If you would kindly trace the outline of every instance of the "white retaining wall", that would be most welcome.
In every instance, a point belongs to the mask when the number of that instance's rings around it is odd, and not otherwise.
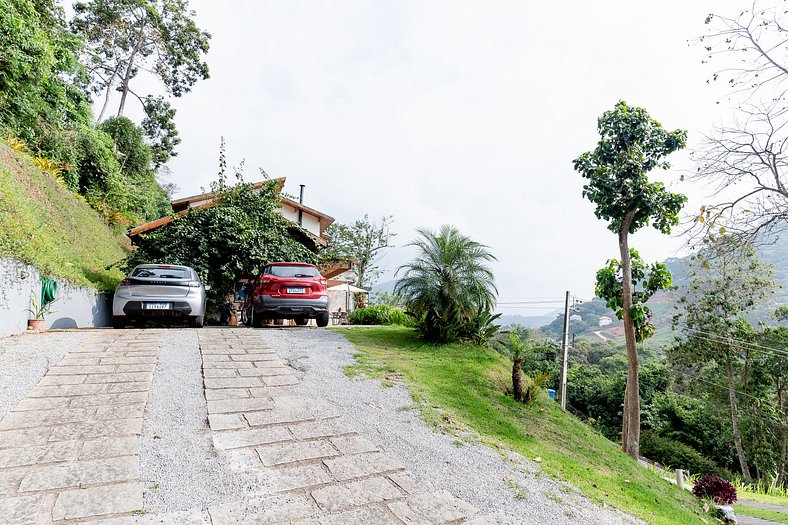
[[[41,275],[35,268],[9,259],[0,259],[0,337],[22,332],[26,329],[29,315],[26,309],[30,308],[32,293],[40,299],[41,285]],[[56,329],[94,327],[105,327],[111,325],[111,295],[98,292],[94,289],[70,286],[56,279],[58,286],[57,299],[51,307],[54,312],[46,316],[45,327]]]

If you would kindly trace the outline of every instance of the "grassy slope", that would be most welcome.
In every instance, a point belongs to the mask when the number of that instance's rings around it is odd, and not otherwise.
[[[340,331],[358,348],[358,364],[347,369],[349,374],[363,373],[383,380],[384,384],[402,378],[421,407],[426,420],[442,427],[471,428],[484,442],[518,452],[529,458],[540,457],[543,472],[569,482],[597,504],[607,504],[652,523],[668,525],[709,523],[698,502],[689,494],[676,488],[633,461],[602,435],[560,409],[556,403],[545,396],[530,405],[520,404],[504,394],[510,380],[510,364],[493,351],[479,346],[458,344],[436,347],[421,343],[410,329],[399,327],[375,327]]]
[[[739,515],[749,516],[778,523],[788,524],[788,513],[765,509],[763,509],[737,504],[733,505],[735,512]]]
[[[102,290],[113,289],[122,276],[119,270],[106,270],[106,267],[125,258],[129,246],[128,240],[113,233],[89,205],[55,180],[51,175],[36,168],[26,155],[17,153],[5,145],[0,145],[0,256],[15,258],[35,267],[45,274],[57,279],[64,279],[74,284],[92,286]]]
[[[776,505],[788,508],[788,497],[769,494],[765,494],[753,492],[737,489],[737,496],[739,500],[753,501],[768,504]]]

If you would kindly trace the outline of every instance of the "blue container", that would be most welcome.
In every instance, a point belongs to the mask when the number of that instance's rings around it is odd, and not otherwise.
[[[555,397],[556,391],[552,389],[547,389],[547,392],[550,399],[555,399]]]

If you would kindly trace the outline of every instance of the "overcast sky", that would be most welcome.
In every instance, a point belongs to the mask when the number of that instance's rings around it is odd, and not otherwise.
[[[493,266],[502,300],[563,296],[566,289],[583,298],[592,296],[595,272],[609,257],[617,257],[617,239],[593,214],[593,206],[581,197],[582,179],[572,168],[572,159],[597,144],[596,119],[620,99],[644,107],[667,128],[687,128],[692,144],[729,110],[706,81],[712,70],[701,65],[702,49],[686,42],[705,32],[704,18],[712,11],[728,14],[744,8],[741,2],[719,1],[482,2],[440,1],[232,1],[191,0],[199,25],[213,35],[208,61],[212,78],[196,85],[193,92],[176,101],[177,122],[183,141],[170,167],[181,196],[197,193],[216,177],[219,137],[225,136],[230,165],[245,159],[247,180],[257,180],[260,167],[273,177],[287,177],[286,191],[297,194],[299,184],[306,184],[306,203],[345,223],[364,215],[394,215],[395,244],[382,261],[389,280],[394,269],[413,255],[404,245],[413,238],[416,227],[435,228],[447,222],[489,247],[499,261]],[[631,243],[649,261],[678,255],[685,240],[644,231],[635,235]],[[655,175],[691,197],[687,210],[699,208],[707,189],[678,184],[679,168],[691,167],[686,152],[673,156],[674,171]],[[537,314],[539,310],[500,308],[510,313]]]

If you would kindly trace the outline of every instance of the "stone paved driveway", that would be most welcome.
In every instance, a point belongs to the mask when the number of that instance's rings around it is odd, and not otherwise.
[[[324,401],[293,395],[288,387],[297,382],[281,359],[250,329],[206,329],[199,331],[209,426],[217,453],[224,454],[232,470],[257,473],[269,481],[269,493],[256,499],[162,515],[143,514],[143,484],[139,478],[139,451],[143,417],[163,330],[97,331],[55,365],[21,403],[0,422],[0,522],[12,524],[53,523],[101,523],[107,525],[174,523],[223,525],[233,523],[362,524],[511,524],[502,514],[481,516],[477,509],[444,491],[433,491],[429,484],[417,479],[383,451],[355,431]]]

